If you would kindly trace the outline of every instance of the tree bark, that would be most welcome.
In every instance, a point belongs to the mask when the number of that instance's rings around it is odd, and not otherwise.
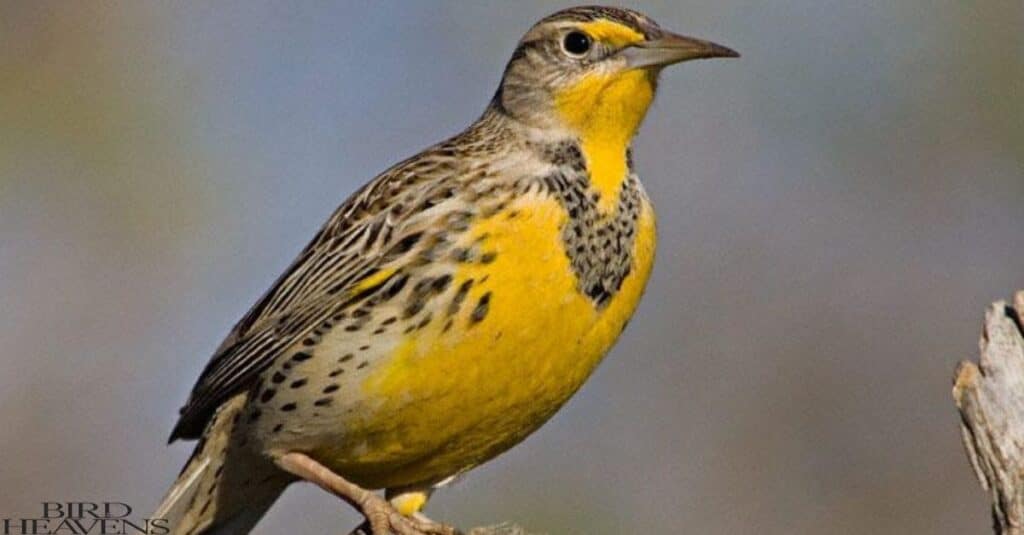
[[[1024,311],[1024,290],[1016,294],[1012,305],[999,300],[987,309],[980,344],[980,359],[977,365],[970,361],[960,362],[955,373],[953,396],[961,417],[961,434],[968,458],[981,485],[991,495],[994,530],[999,535],[1024,535],[1024,329],[1021,324],[1021,315]]]

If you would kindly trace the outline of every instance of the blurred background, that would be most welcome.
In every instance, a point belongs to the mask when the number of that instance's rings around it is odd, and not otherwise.
[[[510,519],[551,535],[642,533],[986,533],[989,505],[965,461],[949,391],[955,362],[974,356],[983,308],[1024,285],[1024,5],[1019,0],[791,1],[764,2],[717,0],[633,4],[668,28],[720,42],[743,52],[743,59],[690,63],[666,71],[658,99],[635,144],[636,165],[659,210],[660,255],[648,293],[629,329],[587,386],[540,433],[436,496],[428,512],[466,527]],[[289,263],[336,205],[361,184],[396,161],[463,128],[482,111],[518,38],[535,20],[565,4],[486,2],[80,2],[0,0],[0,475],[0,516],[31,516],[45,500],[124,500],[144,514],[157,503],[192,449],[191,443],[164,444],[180,405],[221,337]],[[342,503],[309,486],[295,485],[271,511],[255,533],[340,533],[358,520]]]

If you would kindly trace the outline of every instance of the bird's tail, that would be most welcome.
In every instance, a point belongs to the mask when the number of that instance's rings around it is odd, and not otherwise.
[[[292,479],[267,459],[246,447],[246,439],[234,432],[245,404],[247,394],[242,394],[225,403],[212,418],[188,462],[152,517],[162,519],[169,535],[240,535],[248,533]]]

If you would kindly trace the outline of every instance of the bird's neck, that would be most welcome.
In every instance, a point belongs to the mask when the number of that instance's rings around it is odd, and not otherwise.
[[[587,166],[591,188],[600,195],[599,206],[602,212],[609,213],[617,204],[622,185],[629,176],[628,150],[630,142],[637,131],[654,97],[655,80],[652,74],[642,69],[606,76],[594,75],[583,80],[575,86],[564,91],[556,97],[556,109],[563,122],[578,139]]]

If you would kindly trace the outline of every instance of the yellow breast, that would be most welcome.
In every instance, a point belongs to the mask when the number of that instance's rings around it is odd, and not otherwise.
[[[372,487],[405,485],[447,476],[476,465],[514,445],[545,422],[580,387],[615,341],[638,303],[651,270],[655,244],[654,212],[646,201],[640,212],[630,273],[610,301],[602,308],[580,292],[560,235],[568,217],[562,205],[550,197],[539,194],[522,197],[497,214],[478,223],[469,233],[494,255],[489,263],[464,264],[455,274],[453,288],[473,279],[474,284],[453,322],[433,321],[427,328],[407,334],[392,356],[362,383],[365,398],[379,400],[376,410],[347,423],[352,444],[335,446],[341,471],[353,479]]]

